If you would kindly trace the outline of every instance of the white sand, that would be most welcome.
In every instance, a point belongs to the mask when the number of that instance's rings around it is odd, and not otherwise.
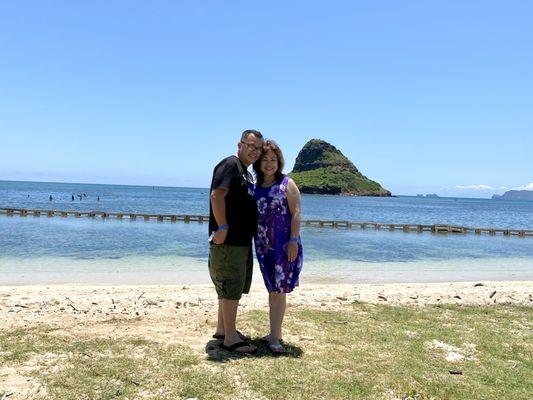
[[[157,338],[168,328],[170,335],[175,337],[195,329],[195,322],[203,326],[216,318],[217,300],[214,288],[210,285],[106,286],[64,285],[42,286],[0,286],[0,330],[43,324],[62,327],[67,330],[85,326],[99,326],[101,322],[134,319],[146,321],[149,328]],[[511,304],[533,306],[533,281],[510,281],[506,282],[465,282],[443,283],[307,285],[297,288],[288,297],[289,307],[306,307],[332,309],[342,307],[355,301],[396,305],[458,304],[475,305]],[[241,301],[240,313],[252,309],[267,309],[267,294],[263,288],[255,286],[249,295],[244,295]],[[206,326],[205,336],[209,333]]]
[[[190,347],[201,355],[205,353],[216,323],[217,298],[212,285],[134,286],[96,286],[63,284],[44,286],[0,286],[0,331],[8,331],[18,327],[27,327],[43,325],[59,328],[52,334],[73,337],[131,338],[139,337],[165,344],[177,343]],[[461,304],[490,306],[501,303],[533,306],[533,281],[512,281],[508,282],[462,282],[450,283],[305,285],[289,295],[289,307],[286,313],[291,314],[291,308],[306,307],[334,310],[348,307],[355,301],[396,305],[424,306],[430,304]],[[11,399],[43,398],[48,394],[44,385],[27,374],[31,371],[52,364],[58,369],[57,354],[37,355],[21,366],[0,365],[0,393],[7,393]],[[267,309],[267,292],[258,285],[241,302],[240,313],[255,309]],[[475,357],[475,349],[457,349],[438,341],[427,344],[434,351],[441,352],[452,362],[468,357]],[[285,334],[285,340],[303,343],[312,339],[295,332]],[[256,332],[250,327],[238,323],[238,327],[254,338],[267,332]]]

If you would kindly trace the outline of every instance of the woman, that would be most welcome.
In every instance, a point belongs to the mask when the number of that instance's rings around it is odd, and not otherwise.
[[[257,180],[254,190],[258,208],[258,232],[255,238],[255,248],[260,267],[269,296],[270,332],[264,339],[268,342],[270,350],[275,353],[284,353],[285,349],[280,342],[282,338],[281,327],[286,307],[286,293],[290,293],[299,283],[299,276],[303,262],[302,247],[300,239],[300,193],[297,186],[293,180],[283,174],[284,159],[281,151],[275,142],[267,140],[264,145],[262,155],[253,165]]]

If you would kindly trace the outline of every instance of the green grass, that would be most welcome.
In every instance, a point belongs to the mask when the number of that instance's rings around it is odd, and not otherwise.
[[[218,349],[215,342],[206,343],[207,352],[180,346],[161,345],[146,339],[116,340],[64,336],[57,331],[44,327],[7,332],[0,330],[0,366],[23,367],[39,357],[51,353],[57,355],[29,374],[46,385],[51,399],[182,398],[217,399],[223,398],[312,399],[380,398],[423,399],[529,399],[533,390],[533,313],[531,308],[511,306],[473,307],[449,306],[431,306],[423,308],[397,307],[356,303],[340,311],[326,311],[310,309],[289,309],[284,326],[288,338],[311,337],[311,340],[288,339],[288,354],[280,357],[271,355],[262,343],[255,340],[261,351],[254,357],[238,357]],[[473,346],[467,353],[472,358],[454,362],[446,361],[444,350],[430,348],[427,344],[435,340],[464,349]],[[262,311],[254,311],[240,317],[240,325],[253,332],[264,332],[267,328],[268,315]],[[450,375],[451,369],[463,371],[463,375]]]

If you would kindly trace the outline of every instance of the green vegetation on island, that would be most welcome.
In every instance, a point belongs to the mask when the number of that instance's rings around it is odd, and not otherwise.
[[[293,171],[289,174],[299,187],[302,193],[317,194],[340,194],[364,196],[391,196],[391,192],[384,188],[378,183],[369,179],[360,172],[351,161],[347,158],[334,146],[322,140],[317,139],[313,139],[306,143],[298,155],[296,161]]]

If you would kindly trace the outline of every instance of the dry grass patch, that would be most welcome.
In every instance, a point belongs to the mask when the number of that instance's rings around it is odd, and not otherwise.
[[[501,398],[528,399],[533,391],[533,322],[531,308],[514,306],[469,307],[457,306],[398,307],[356,303],[331,310],[298,308],[289,309],[285,323],[287,356],[273,356],[259,339],[268,329],[268,314],[264,311],[254,310],[239,316],[240,329],[251,335],[260,352],[253,357],[236,356],[220,349],[217,341],[205,339],[205,332],[195,339],[205,341],[202,347],[151,340],[149,335],[132,337],[121,332],[142,321],[114,322],[117,336],[108,338],[97,335],[98,329],[91,329],[83,335],[68,335],[42,325],[11,331],[0,331],[0,375],[9,373],[11,381],[0,383],[0,397],[12,392],[8,398],[93,399],[172,399],[189,398],[210,399],[230,398],[245,399],[323,399],[369,398],[388,399],[444,399]],[[463,375],[451,375],[450,370],[460,371]],[[209,330],[213,323],[209,320],[204,330]],[[161,328],[167,330],[168,321]]]

